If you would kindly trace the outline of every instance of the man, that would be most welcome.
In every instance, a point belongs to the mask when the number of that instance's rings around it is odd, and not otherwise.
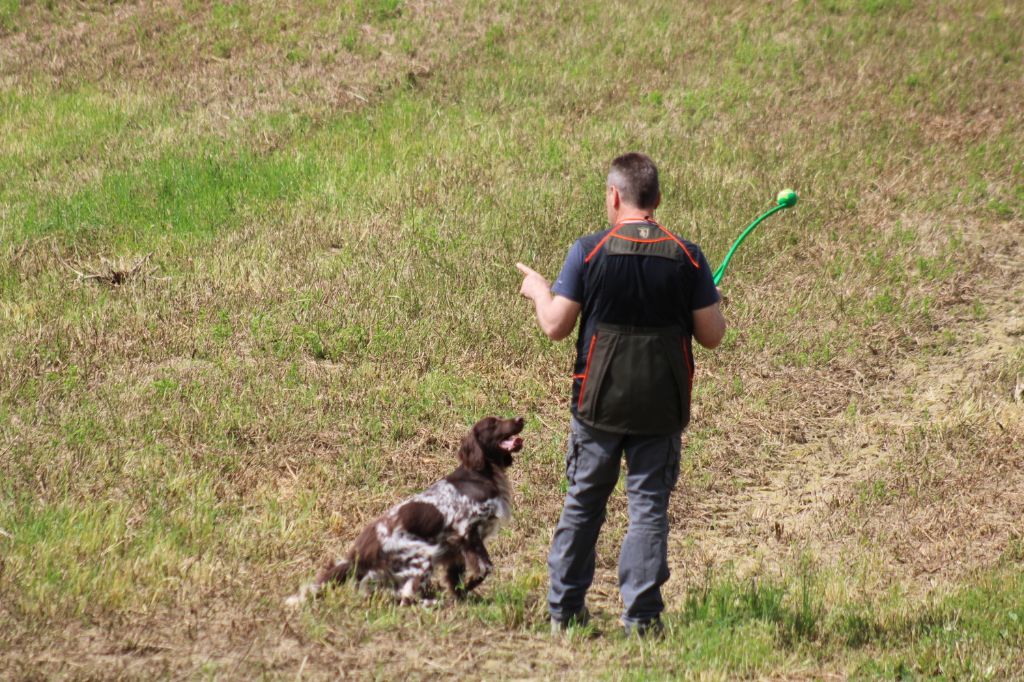
[[[694,365],[690,338],[711,349],[721,342],[726,327],[710,268],[699,247],[674,235],[653,220],[661,196],[657,168],[648,156],[631,152],[612,161],[606,188],[606,207],[611,229],[580,238],[572,245],[560,274],[552,288],[542,276],[519,262],[516,267],[525,275],[520,293],[534,303],[539,327],[553,341],[567,338],[582,312],[574,373],[567,469],[568,491],[549,555],[550,587],[548,597],[553,633],[588,620],[584,597],[594,577],[596,540],[605,517],[606,502],[618,479],[622,454],[626,458],[629,526],[619,557],[619,587],[626,608],[621,619],[627,635],[660,632],[663,603],[660,587],[668,580],[667,549],[669,495],[678,478],[682,432],[688,421]]]

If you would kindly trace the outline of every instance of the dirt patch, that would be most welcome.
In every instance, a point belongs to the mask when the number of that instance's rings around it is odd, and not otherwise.
[[[454,676],[514,679],[535,679],[559,669],[571,675],[578,653],[567,647],[553,647],[544,639],[519,628],[497,636],[480,622],[460,617],[459,607],[444,605],[431,609],[403,609],[395,613],[391,624],[365,619],[366,598],[345,592],[330,609],[336,616],[329,625],[311,628],[306,614],[253,604],[245,607],[214,594],[197,595],[179,608],[132,614],[130,620],[104,620],[85,626],[72,623],[40,641],[32,631],[13,633],[16,646],[0,653],[0,666],[15,678],[96,676],[137,679],[172,676],[190,678],[214,672],[232,680],[302,671],[316,679],[361,678],[449,679]],[[228,575],[226,590],[237,586],[240,575]]]
[[[854,382],[843,381],[847,392],[865,399],[857,416],[841,414],[804,425],[796,442],[780,442],[760,463],[762,470],[737,489],[684,490],[676,503],[684,529],[674,537],[683,572],[696,578],[704,565],[733,564],[742,574],[777,569],[804,551],[834,562],[869,557],[879,570],[878,578],[928,590],[998,562],[1011,542],[1021,537],[1019,523],[1024,507],[1024,404],[1014,397],[1018,369],[1024,357],[1024,340],[1021,335],[1024,293],[1012,283],[1024,280],[1024,245],[1019,224],[1011,224],[990,232],[967,231],[966,238],[983,257],[982,267],[972,275],[972,294],[950,297],[953,346],[923,363],[908,361],[860,391]],[[973,319],[975,303],[986,311],[980,320]]]

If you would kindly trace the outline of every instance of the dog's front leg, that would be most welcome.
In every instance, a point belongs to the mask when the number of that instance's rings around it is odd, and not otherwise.
[[[461,549],[454,552],[444,560],[444,584],[453,596],[459,599],[465,598],[466,590],[463,583],[466,569]]]
[[[464,582],[464,589],[468,592],[479,586],[490,573],[493,568],[488,552],[478,532],[473,531],[462,549],[462,556],[468,578]]]

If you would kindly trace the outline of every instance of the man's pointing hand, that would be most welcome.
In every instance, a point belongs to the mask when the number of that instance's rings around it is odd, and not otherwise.
[[[537,297],[550,292],[550,287],[548,281],[541,275],[527,266],[521,263],[517,263],[516,267],[524,276],[520,290],[520,294],[525,297],[532,300],[537,300]]]

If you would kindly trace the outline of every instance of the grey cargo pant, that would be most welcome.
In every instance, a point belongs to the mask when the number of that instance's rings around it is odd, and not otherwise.
[[[626,485],[629,514],[629,528],[620,550],[619,565],[620,592],[626,608],[621,620],[628,625],[644,623],[657,619],[664,608],[660,587],[670,578],[667,562],[668,509],[669,495],[678,480],[682,432],[656,436],[621,435],[594,429],[573,418],[566,461],[568,491],[548,559],[550,582],[548,600],[551,617],[564,621],[583,610],[586,592],[592,582],[595,568],[595,545],[606,514],[606,503],[619,478],[620,462],[624,452],[627,466]]]

